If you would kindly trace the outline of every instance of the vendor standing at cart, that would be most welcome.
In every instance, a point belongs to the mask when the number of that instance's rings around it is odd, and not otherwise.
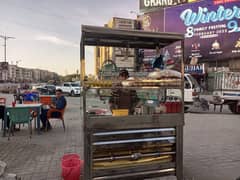
[[[116,109],[127,109],[129,110],[129,114],[133,114],[134,112],[134,110],[138,100],[137,95],[135,90],[123,89],[122,86],[121,82],[128,79],[129,77],[129,73],[128,71],[124,69],[119,72],[119,74],[118,78],[119,82],[113,87],[111,95],[113,95],[112,96],[109,101],[109,105],[111,110]]]

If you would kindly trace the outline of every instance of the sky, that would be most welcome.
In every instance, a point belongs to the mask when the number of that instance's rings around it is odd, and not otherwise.
[[[14,64],[18,63],[19,66],[30,68],[35,68],[46,69],[64,75],[76,73],[80,66],[79,44],[81,35],[81,24],[90,25],[102,26],[106,23],[113,17],[135,18],[139,10],[139,0],[57,0],[0,0],[0,35],[6,35],[16,38],[7,40],[7,60],[10,64]],[[93,74],[94,70],[94,47],[86,47],[86,70],[87,74]],[[0,61],[4,61],[4,47],[2,46],[4,43],[3,39],[0,39]],[[130,13],[132,11],[137,13]]]

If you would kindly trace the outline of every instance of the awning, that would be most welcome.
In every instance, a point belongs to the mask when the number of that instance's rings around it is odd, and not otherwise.
[[[148,49],[154,49],[158,46],[160,48],[162,48],[171,44],[175,42],[180,41],[184,39],[184,34],[170,33],[153,32],[138,30],[123,30],[111,28],[82,25],[82,36],[81,41],[82,45],[93,46],[97,46],[120,47],[137,48]]]

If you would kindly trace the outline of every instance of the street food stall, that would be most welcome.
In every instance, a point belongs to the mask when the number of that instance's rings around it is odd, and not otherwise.
[[[83,83],[83,91],[82,106],[84,122],[84,179],[88,180],[92,179],[96,180],[115,179],[145,179],[172,175],[177,177],[178,180],[183,180],[183,128],[184,124],[183,87],[184,68],[183,64],[184,50],[184,35],[172,33],[165,33],[149,32],[137,30],[123,30],[100,27],[82,25],[81,29],[82,33],[80,53],[81,57],[81,76]],[[182,55],[179,58],[179,71],[168,69],[154,71],[144,75],[140,72],[131,72],[129,78],[120,81],[114,74],[110,79],[100,79],[88,80],[85,78],[85,46],[95,46],[116,47],[142,49],[155,49],[156,47],[161,49],[176,42],[180,43]],[[87,109],[88,100],[87,94],[90,89],[96,89],[100,97],[101,96],[109,97],[109,104],[121,101],[126,102],[128,98],[122,97],[112,98],[113,94],[127,92],[134,95],[136,103],[130,100],[131,108],[121,108],[120,105],[112,108],[111,113],[101,114],[91,114]]]

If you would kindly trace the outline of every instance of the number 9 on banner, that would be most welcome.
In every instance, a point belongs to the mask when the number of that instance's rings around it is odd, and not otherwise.
[[[229,33],[238,32],[240,32],[240,27],[238,26],[238,22],[234,20],[230,21],[229,21],[227,25],[228,30],[229,28]]]

